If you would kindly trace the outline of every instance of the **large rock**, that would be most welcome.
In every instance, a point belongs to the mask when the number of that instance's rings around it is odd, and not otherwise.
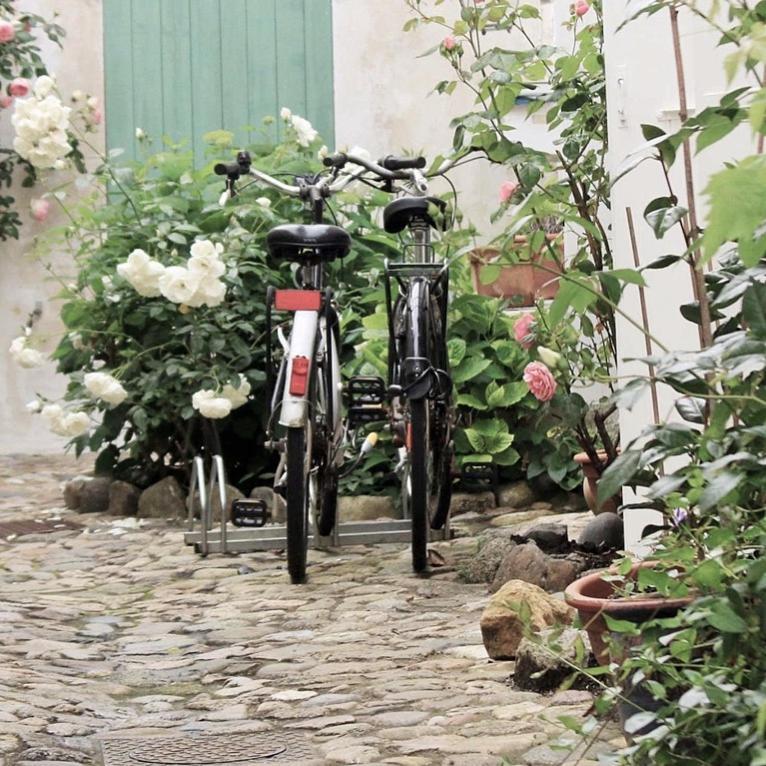
[[[546,523],[537,525],[527,532],[521,535],[528,540],[536,543],[539,548],[546,551],[556,551],[567,547],[568,543],[568,536],[567,525],[560,523]]]
[[[353,521],[370,521],[382,518],[399,518],[393,499],[389,496],[359,495],[357,496],[343,496],[338,498],[338,518],[340,522]]]
[[[589,551],[612,550],[622,550],[624,546],[624,523],[617,513],[605,512],[598,515],[589,522],[582,532],[578,540],[580,546]]]
[[[562,601],[554,598],[537,586],[518,580],[514,580],[507,583],[492,596],[481,617],[480,624],[484,646],[490,658],[497,660],[514,659],[522,639],[527,632],[538,633],[544,628],[571,623],[575,612]]]
[[[138,511],[138,504],[141,493],[139,488],[125,481],[113,481],[109,488],[109,499],[108,512],[113,515],[124,516],[135,516]]]
[[[563,590],[575,579],[580,572],[580,568],[577,563],[565,558],[555,558],[544,554],[535,543],[531,541],[514,547],[505,555],[496,572],[490,588],[490,592],[496,592],[506,583],[513,580],[521,580],[535,585],[545,590],[556,592]]]
[[[231,510],[232,502],[237,499],[242,499],[245,497],[243,493],[235,487],[229,484],[225,485],[226,491],[226,498],[227,520],[231,519]],[[221,502],[218,488],[216,487],[213,494],[212,501],[212,520],[219,523],[221,519]],[[195,518],[200,518],[201,511],[201,507],[199,499],[199,492],[195,491],[192,501],[194,514]]]
[[[500,487],[498,494],[499,507],[525,508],[533,504],[537,499],[536,491],[524,480],[520,480]]]
[[[74,510],[78,510],[80,506],[82,490],[86,483],[92,480],[92,477],[84,476],[76,476],[66,483],[63,490],[64,502],[67,509]]]
[[[453,493],[451,498],[450,511],[451,516],[463,515],[468,513],[481,514],[496,507],[496,498],[494,492],[490,491],[480,491],[482,492],[468,493],[464,492],[458,493]]]
[[[494,537],[485,541],[475,555],[460,565],[458,569],[458,575],[463,582],[476,584],[481,583],[491,583],[504,556],[516,545],[510,538]]]
[[[80,491],[79,506],[77,510],[81,513],[94,513],[107,511],[109,504],[109,491],[111,479],[104,477],[97,477],[85,482]]]
[[[138,518],[183,518],[186,514],[186,507],[184,493],[178,481],[173,477],[166,477],[143,491],[139,499],[138,510]]]
[[[525,637],[518,647],[514,672],[514,682],[517,689],[545,693],[556,689],[575,672],[573,666],[578,666],[578,650],[581,655],[579,659],[580,666],[589,666],[590,646],[586,633],[571,628],[567,628],[562,631],[558,629],[544,629],[534,640]],[[585,679],[579,676],[570,688],[582,688]]]

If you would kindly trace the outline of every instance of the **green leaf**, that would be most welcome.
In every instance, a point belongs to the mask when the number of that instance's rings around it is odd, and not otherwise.
[[[759,338],[766,338],[766,284],[757,282],[750,285],[744,294],[742,308],[744,320],[750,330]]]
[[[461,338],[452,338],[447,342],[449,362],[452,368],[456,367],[461,363],[465,356],[467,346],[466,341]]]
[[[728,471],[722,471],[716,474],[712,480],[708,482],[699,499],[699,508],[703,511],[711,509],[724,499],[728,494],[736,489],[743,479],[743,475]]]
[[[662,238],[667,231],[678,223],[688,212],[686,208],[678,205],[674,205],[651,210],[648,207],[644,215],[645,219],[652,229],[658,239]]]
[[[719,600],[714,606],[708,618],[708,622],[715,628],[725,633],[744,634],[747,630],[747,623],[735,612],[730,604]]]
[[[741,257],[746,266],[754,266],[766,252],[766,239],[761,232],[762,223],[766,218],[766,195],[762,192],[766,186],[766,156],[760,155],[750,157],[712,176],[705,191],[710,203],[708,225],[702,240],[706,258],[711,258],[726,241],[739,241]]]
[[[495,381],[491,381],[487,386],[485,394],[487,404],[491,407],[509,407],[515,404],[525,397],[529,391],[527,384],[523,381],[517,381],[501,385]]]
[[[476,410],[483,411],[488,410],[488,405],[472,394],[459,394],[457,398],[457,405],[468,407]]]
[[[454,384],[459,384],[475,378],[489,366],[491,362],[489,359],[476,357],[468,357],[457,367],[453,373],[452,377]]]
[[[641,458],[641,450],[628,450],[619,456],[605,471],[598,482],[598,500],[603,503],[618,493],[630,481],[637,471]]]

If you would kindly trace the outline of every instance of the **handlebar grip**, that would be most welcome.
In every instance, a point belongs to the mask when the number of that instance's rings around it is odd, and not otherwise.
[[[324,166],[329,167],[336,167],[340,168],[344,167],[348,160],[346,153],[336,153],[338,154],[331,155],[324,158],[323,161]]]
[[[251,164],[251,156],[249,152],[245,151],[241,151],[237,155],[236,161],[229,163],[217,163],[214,167],[214,172],[218,175],[234,176],[237,178],[241,175],[246,175],[249,173]]]
[[[214,167],[214,172],[218,175],[239,175],[241,171],[240,165],[236,162],[232,162],[230,163],[217,163]]]
[[[423,157],[397,157],[392,155],[388,155],[380,160],[378,164],[384,168],[391,171],[410,169],[422,169],[426,167],[426,159]]]

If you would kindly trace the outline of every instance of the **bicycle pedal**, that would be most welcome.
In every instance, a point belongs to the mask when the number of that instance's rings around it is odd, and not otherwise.
[[[345,388],[349,423],[353,426],[384,420],[387,418],[387,411],[385,407],[386,395],[386,390],[384,382],[381,378],[374,376],[357,376],[348,381]]]
[[[463,483],[485,484],[492,486],[496,483],[497,470],[495,465],[491,463],[467,462],[462,465],[460,478]]]
[[[268,510],[264,501],[257,499],[237,499],[232,502],[231,518],[233,525],[237,527],[256,528],[263,527],[267,522],[271,520],[271,512]]]

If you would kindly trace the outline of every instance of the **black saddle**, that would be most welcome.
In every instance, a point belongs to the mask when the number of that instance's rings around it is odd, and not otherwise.
[[[436,229],[445,229],[444,212],[447,206],[445,201],[435,197],[422,197],[406,196],[397,199],[387,205],[384,210],[384,229],[390,233],[398,233],[415,221],[421,221]],[[434,206],[438,209],[440,214],[436,218],[432,215]]]
[[[345,230],[337,226],[321,224],[300,225],[287,224],[274,227],[267,235],[266,242],[268,250],[272,257],[309,263],[328,262],[347,255],[351,246],[351,238]]]

